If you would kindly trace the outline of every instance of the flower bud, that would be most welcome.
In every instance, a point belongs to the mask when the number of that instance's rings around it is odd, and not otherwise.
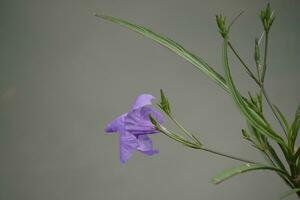
[[[226,17],[221,15],[220,13],[220,15],[216,15],[216,20],[219,31],[223,38],[227,35],[228,31],[228,29],[226,27]]]
[[[161,96],[161,101],[159,105],[158,106],[168,115],[172,114],[171,113],[171,111],[170,107],[169,102],[162,89],[160,90]]]
[[[243,128],[242,130],[242,134],[244,139],[249,140],[250,140],[250,136]]]
[[[255,43],[254,58],[257,65],[258,65],[260,61],[260,51],[258,41],[260,40],[257,38],[255,39]]]
[[[274,15],[273,17],[273,11],[271,11],[271,8],[269,3],[268,3],[266,8],[262,10],[261,9],[260,18],[261,19],[265,32],[268,33],[274,21],[275,17]]]

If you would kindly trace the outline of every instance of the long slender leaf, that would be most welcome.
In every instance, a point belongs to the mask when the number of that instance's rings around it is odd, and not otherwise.
[[[227,84],[230,91],[232,95],[234,100],[238,106],[243,115],[245,116],[249,123],[257,129],[262,133],[276,141],[279,144],[284,147],[286,147],[286,145],[283,139],[276,133],[271,129],[269,128],[265,122],[256,112],[249,108],[238,91],[234,83],[232,78],[228,61],[228,39],[229,38],[225,37],[223,47],[223,58],[225,74]]]
[[[229,93],[229,90],[225,80],[223,76],[218,73],[212,68],[201,58],[192,53],[186,49],[182,46],[171,39],[155,32],[145,27],[131,23],[122,19],[110,16],[97,14],[94,14],[95,16],[108,21],[118,24],[136,32],[156,42],[169,49],[193,65],[213,80],[227,92]],[[257,112],[251,109],[250,108],[251,112],[252,112],[256,113]],[[243,96],[243,101],[247,100]]]
[[[300,188],[297,188],[290,190],[286,192],[282,195],[281,195],[280,199],[283,199],[291,195],[300,191]]]
[[[154,32],[151,30],[145,27],[131,23],[122,19],[110,16],[97,14],[94,14],[95,16],[112,22],[126,27],[129,29],[134,31],[160,44],[174,52],[186,60],[200,70],[219,85],[226,91],[228,92],[228,88],[225,81],[223,77],[207,64],[204,60],[185,49],[184,47],[172,40],[171,39]]]
[[[232,177],[249,171],[260,170],[271,170],[276,171],[280,173],[282,173],[282,171],[280,169],[270,166],[258,164],[245,164],[229,169],[225,170],[220,174],[214,177],[212,181],[213,181],[214,184],[218,184]]]
[[[284,115],[276,105],[273,105],[273,107],[274,107],[276,111],[279,115],[285,126],[286,131],[288,132],[289,130],[289,125],[287,120]]]
[[[291,136],[289,137],[291,137],[293,142],[295,142],[296,139],[300,128],[300,103],[297,109],[295,114],[295,118],[291,126],[290,132]]]
[[[268,150],[270,153],[272,157],[276,163],[282,170],[287,171],[284,165],[277,154],[273,147],[267,142]]]

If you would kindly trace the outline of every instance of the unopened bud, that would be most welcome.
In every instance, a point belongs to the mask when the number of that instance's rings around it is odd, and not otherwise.
[[[254,57],[255,61],[257,64],[258,65],[260,61],[260,54],[259,43],[258,45],[259,40],[257,37],[255,40],[255,44]]]
[[[216,20],[219,31],[223,38],[224,37],[227,35],[228,31],[227,27],[226,26],[226,17],[221,15],[220,13],[220,15],[216,15]]]
[[[244,139],[249,140],[250,140],[250,136],[243,128],[242,130],[242,134]]]

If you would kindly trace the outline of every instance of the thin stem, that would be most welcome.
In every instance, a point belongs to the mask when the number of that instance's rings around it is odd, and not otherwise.
[[[241,11],[231,22],[228,27],[228,31],[229,31],[231,27],[236,21],[244,12],[245,11]]]
[[[256,62],[256,67],[257,77],[260,82],[261,78],[260,71],[261,69],[260,68],[261,66],[259,62]]]
[[[201,144],[201,142],[192,134],[183,127],[170,113],[169,115],[168,115],[173,122],[185,133],[188,137],[194,141],[199,144]]]
[[[235,160],[247,163],[255,164],[259,164],[253,161],[248,160],[234,156],[227,154],[223,153],[213,150],[203,147],[204,146],[198,143],[193,143],[186,140],[177,134],[171,132],[164,127],[161,127],[157,130],[159,131],[172,139],[185,145],[191,148],[197,149],[205,151],[218,155],[229,158]]]
[[[264,88],[264,85],[263,87],[262,85],[261,90],[265,98],[267,103],[271,109],[275,117],[279,123],[286,136],[287,137],[288,137],[287,133],[282,122],[281,121],[274,108],[271,102],[270,101],[268,96]]]
[[[279,123],[287,138],[288,136],[288,135],[284,127],[284,126],[279,117],[268,97],[268,96],[264,88],[264,82],[267,66],[268,47],[269,36],[269,32],[265,32],[265,44],[264,53],[263,70],[261,76],[261,81],[260,79],[261,87],[261,91],[263,94],[267,102],[267,103],[271,109],[276,119]]]
[[[261,77],[261,82],[264,83],[264,80],[267,67],[267,63],[268,49],[269,33],[267,32],[265,32],[265,43],[264,54],[263,69]]]
[[[241,63],[250,77],[259,85],[260,85],[260,82],[255,76],[243,60],[239,55],[230,42],[228,42],[228,44],[230,48]]]
[[[198,143],[196,143],[196,144],[189,141],[184,138],[183,137],[168,130],[164,127],[161,126],[159,129],[156,129],[159,131],[172,139],[185,145],[191,148],[200,149],[202,145]]]
[[[272,165],[277,167],[277,166],[274,162],[270,156],[267,152],[263,151],[267,158],[268,158]]]
[[[232,159],[240,161],[247,163],[255,164],[259,164],[257,163],[256,162],[241,158],[237,157],[227,154],[223,153],[213,150],[203,147],[201,147],[201,151],[202,150],[218,155]]]
[[[258,41],[258,44],[260,44],[264,36],[265,32],[266,31],[263,31]]]

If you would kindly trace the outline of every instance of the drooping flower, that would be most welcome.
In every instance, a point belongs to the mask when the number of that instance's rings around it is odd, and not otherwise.
[[[115,119],[110,123],[106,126],[105,131],[108,133],[112,133],[119,132],[120,158],[121,163],[124,163],[130,158],[134,151],[138,151],[147,155],[152,155],[158,153],[158,150],[153,149],[152,141],[148,135],[158,133],[154,126],[149,119],[149,115],[153,116],[161,125],[164,121],[162,114],[157,111],[151,107],[151,101],[156,98],[149,94],[143,94],[138,96],[132,106],[129,112],[123,114]]]

